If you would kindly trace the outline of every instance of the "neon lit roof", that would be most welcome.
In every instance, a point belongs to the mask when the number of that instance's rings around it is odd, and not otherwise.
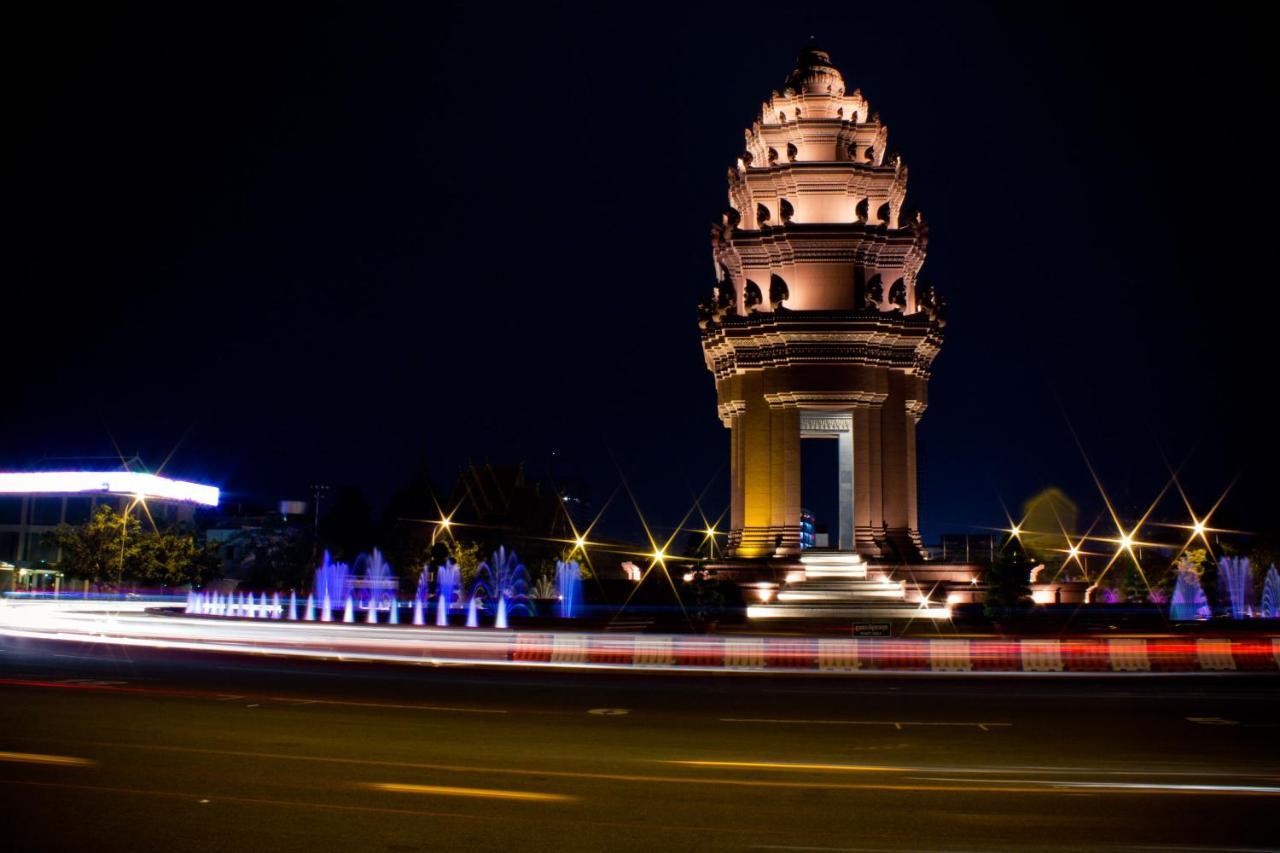
[[[176,480],[151,474],[127,471],[94,472],[90,471],[72,472],[34,472],[0,473],[0,494],[34,494],[107,493],[154,499],[195,503],[208,506],[218,506],[220,492],[217,487],[185,481]]]

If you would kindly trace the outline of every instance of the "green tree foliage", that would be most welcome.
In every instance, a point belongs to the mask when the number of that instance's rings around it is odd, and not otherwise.
[[[474,582],[481,562],[485,559],[480,544],[474,541],[462,540],[452,540],[449,544],[449,555],[458,565],[461,577],[462,589],[469,589]]]
[[[1034,565],[1016,537],[1012,537],[1004,544],[996,558],[988,568],[986,576],[987,591],[985,609],[988,616],[1001,615],[1011,610],[1031,606],[1030,573]]]
[[[136,579],[150,586],[165,586],[174,587],[189,584],[202,584],[217,574],[220,567],[215,551],[199,543],[192,532],[179,529],[170,529],[141,534],[137,539],[135,568]]]
[[[200,542],[193,532],[178,528],[162,530],[145,530],[137,515],[119,514],[110,506],[99,506],[88,522],[81,525],[62,524],[48,534],[48,542],[60,549],[59,568],[69,576],[85,579],[97,585],[117,586],[127,580],[158,586],[175,586],[201,583],[216,574],[218,566],[215,550]]]
[[[138,537],[141,525],[135,516],[117,514],[110,506],[99,506],[89,521],[81,525],[62,524],[46,535],[46,542],[60,550],[59,568],[68,575],[89,580],[94,584],[118,583],[125,577],[133,576],[137,559]]]

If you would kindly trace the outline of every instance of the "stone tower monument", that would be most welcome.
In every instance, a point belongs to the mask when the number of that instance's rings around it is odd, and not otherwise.
[[[745,149],[728,173],[729,207],[711,233],[716,280],[711,297],[699,307],[705,363],[715,377],[719,416],[731,433],[731,557],[788,557],[801,552],[801,440],[821,439],[838,441],[839,548],[865,557],[915,562],[922,558],[918,522],[915,428],[926,407],[929,370],[942,342],[943,302],[921,278],[928,233],[922,217],[905,209],[907,167],[888,147],[887,130],[859,90],[850,90],[825,51],[811,46],[801,53],[781,92],[774,91],[745,135]]]

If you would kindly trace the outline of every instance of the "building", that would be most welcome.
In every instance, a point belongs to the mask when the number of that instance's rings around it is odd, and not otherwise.
[[[741,558],[791,557],[802,551],[800,442],[810,439],[838,441],[839,519],[831,526],[839,551],[909,563],[922,560],[918,520],[915,427],[926,408],[930,366],[942,343],[942,301],[921,277],[929,232],[921,215],[906,212],[907,166],[888,146],[887,129],[859,90],[850,90],[826,52],[810,45],[800,56],[781,93],[773,92],[746,133],[745,148],[728,174],[729,206],[711,238],[717,278],[710,299],[699,307],[704,362],[715,378],[719,417],[731,433],[731,557]]]
[[[11,563],[19,569],[35,570],[57,562],[59,554],[46,541],[46,535],[61,524],[79,524],[89,521],[98,506],[109,506],[118,512],[134,511],[144,503],[151,517],[159,524],[189,522],[198,508],[218,506],[219,489],[213,486],[173,479],[131,469],[132,465],[127,463],[119,469],[110,471],[54,470],[19,472],[0,472],[0,562]]]

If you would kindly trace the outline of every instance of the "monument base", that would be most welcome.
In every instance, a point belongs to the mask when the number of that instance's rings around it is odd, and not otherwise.
[[[954,602],[957,591],[973,592],[981,570],[975,565],[913,563],[896,565],[869,561],[856,552],[813,549],[793,558],[730,559],[706,565],[706,570],[716,578],[731,580],[741,587],[748,604],[747,615],[751,620],[799,619],[864,621],[869,619],[887,620],[950,619],[949,602]]]

